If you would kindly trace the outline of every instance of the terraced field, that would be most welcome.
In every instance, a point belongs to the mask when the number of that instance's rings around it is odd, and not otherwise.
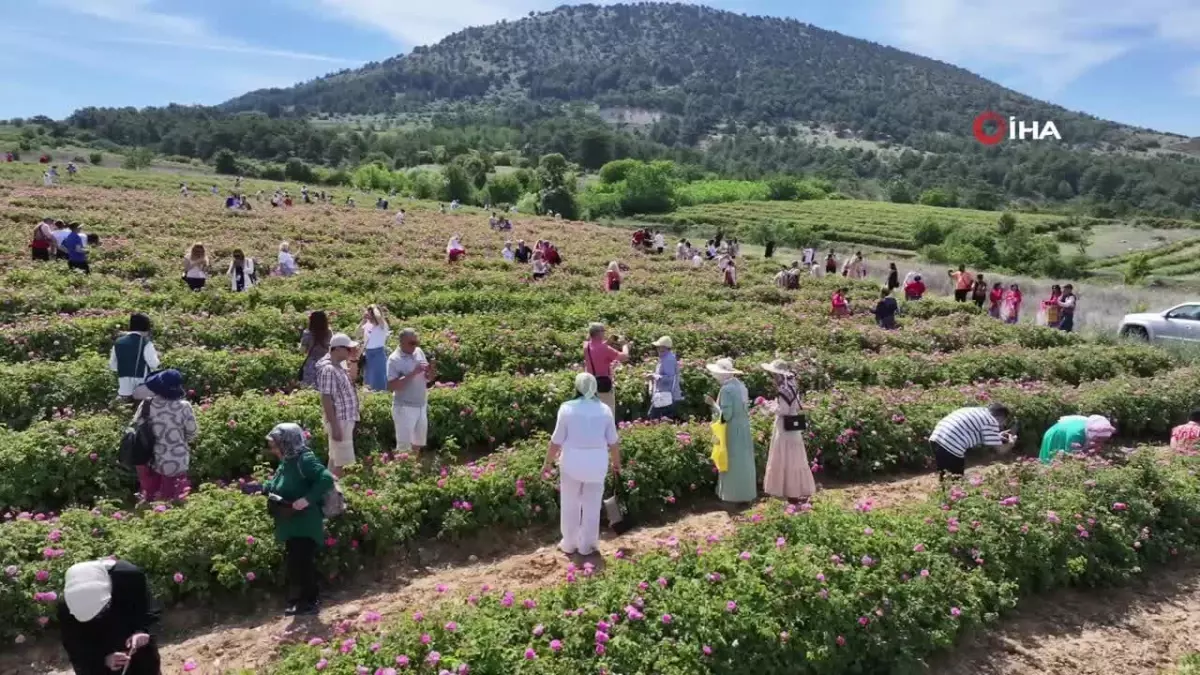
[[[1168,278],[1193,279],[1200,275],[1200,237],[1195,237],[1143,251],[1101,259],[1093,266],[1098,273],[1114,273],[1123,272],[1131,262],[1141,256],[1145,256],[1149,263],[1152,277]]]
[[[794,361],[807,390],[808,452],[819,478],[850,485],[903,472],[928,472],[927,434],[942,415],[962,405],[1005,400],[1021,422],[1024,451],[1036,446],[1040,431],[1064,414],[1082,411],[1115,417],[1124,441],[1160,441],[1200,400],[1200,376],[1190,364],[1148,346],[1106,344],[1029,325],[1000,325],[969,306],[932,298],[906,307],[900,331],[878,330],[867,310],[878,292],[871,282],[852,284],[853,317],[835,321],[828,316],[828,296],[843,279],[807,280],[799,291],[781,291],[771,284],[774,263],[746,259],[738,289],[723,288],[715,271],[629,251],[624,232],[578,223],[518,217],[512,238],[555,240],[566,262],[542,283],[501,260],[504,235],[492,232],[477,209],[441,215],[434,205],[406,201],[410,222],[396,227],[389,212],[320,205],[228,214],[215,196],[178,196],[173,178],[94,169],[71,185],[45,189],[21,169],[0,169],[0,455],[0,636],[23,645],[0,657],[17,672],[43,672],[62,662],[53,652],[55,613],[46,593],[61,590],[64,572],[74,562],[115,554],[142,566],[167,607],[223,611],[223,625],[190,625],[191,632],[229,635],[224,659],[206,661],[183,638],[168,649],[168,672],[215,673],[242,667],[277,673],[402,671],[472,673],[660,672],[877,673],[951,648],[960,635],[992,621],[1031,593],[1055,587],[1114,584],[1200,544],[1200,495],[1193,458],[1143,454],[1123,466],[1072,461],[1047,472],[1020,463],[947,493],[921,478],[930,501],[878,509],[866,498],[819,500],[811,511],[767,500],[720,534],[663,535],[668,544],[616,551],[603,573],[549,556],[537,558],[549,570],[531,587],[460,588],[465,596],[437,604],[407,596],[386,616],[265,634],[239,625],[279,602],[282,555],[256,484],[267,475],[262,437],[276,422],[297,421],[311,431],[315,452],[326,453],[316,394],[297,387],[298,339],[308,311],[327,310],[335,329],[352,332],[368,302],[384,306],[394,328],[416,326],[442,380],[430,393],[431,452],[422,459],[394,454],[389,398],[365,392],[356,446],[363,465],[343,479],[350,511],[328,523],[322,570],[333,589],[350,590],[401,553],[440,545],[467,551],[482,537],[506,538],[557,522],[556,477],[540,474],[547,432],[571,390],[587,322],[599,320],[633,341],[635,359],[615,376],[627,469],[620,475],[630,516],[671,521],[715,487],[703,395],[717,391],[702,364],[726,355],[746,369],[751,398],[771,395],[757,364],[779,356]],[[116,382],[106,368],[107,349],[133,310],[149,313],[164,365],[182,370],[200,423],[190,471],[195,491],[179,504],[138,505],[114,455],[128,412],[112,401]],[[237,295],[216,279],[203,293],[190,293],[179,278],[184,247],[200,239],[223,269],[235,247],[269,262],[281,240],[291,241],[302,271]],[[28,233],[44,214],[78,221],[102,238],[88,277],[27,260]],[[687,423],[646,424],[643,376],[654,364],[650,340],[671,334],[682,358]],[[773,421],[767,406],[756,402],[753,426],[761,472]],[[620,294],[601,291],[602,269],[615,258],[630,268]],[[459,233],[470,255],[456,266],[444,262],[445,242]],[[891,211],[862,207],[860,222]]]
[[[682,225],[705,225],[722,228],[730,232],[762,222],[797,225],[812,229],[826,241],[902,250],[914,250],[918,247],[912,238],[914,227],[927,220],[945,228],[971,224],[995,226],[999,213],[994,212],[863,201],[837,200],[790,201],[749,201],[681,208],[670,214],[654,217],[660,222]],[[1066,222],[1062,215],[1020,214],[1021,221],[1033,226],[1054,229]]]

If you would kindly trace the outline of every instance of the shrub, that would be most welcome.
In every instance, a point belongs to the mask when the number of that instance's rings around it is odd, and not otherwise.
[[[99,152],[90,153],[88,160],[91,165],[98,166],[103,163],[103,154]]]

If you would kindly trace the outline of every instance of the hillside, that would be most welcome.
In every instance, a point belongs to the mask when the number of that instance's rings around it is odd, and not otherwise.
[[[676,141],[692,146],[721,125],[769,125],[785,137],[794,122],[851,131],[869,140],[893,141],[916,149],[930,146],[934,133],[969,139],[972,120],[986,108],[1028,120],[1055,120],[1067,143],[1128,145],[1155,140],[1166,145],[1186,138],[1140,134],[1134,129],[1065,110],[1005,88],[958,67],[788,19],[746,16],[694,5],[648,4],[567,6],[518,21],[465,29],[431,46],[356,70],[345,71],[291,88],[256,91],[225,103],[228,111],[259,110],[273,115],[310,113],[375,114],[421,110],[435,102],[492,100],[581,101],[607,108],[624,108],[676,116],[682,121]]]

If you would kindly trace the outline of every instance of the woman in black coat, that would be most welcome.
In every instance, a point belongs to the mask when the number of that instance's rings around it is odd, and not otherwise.
[[[150,632],[159,619],[158,607],[150,593],[144,572],[127,561],[100,560],[73,565],[66,573],[64,593],[59,601],[58,610],[62,640],[76,675],[110,675],[124,671],[128,675],[160,675],[161,669],[157,645]]]

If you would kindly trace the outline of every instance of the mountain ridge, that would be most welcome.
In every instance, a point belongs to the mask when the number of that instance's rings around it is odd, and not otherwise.
[[[218,107],[231,112],[254,110],[277,114],[373,114],[415,112],[441,101],[482,102],[524,98],[535,101],[585,102],[648,109],[691,120],[690,144],[717,125],[733,121],[747,125],[795,123],[846,124],[870,140],[891,140],[915,147],[923,145],[915,135],[939,132],[968,136],[973,117],[988,108],[1023,119],[1055,119],[1067,143],[1099,147],[1122,144],[1139,135],[1184,143],[1186,136],[1105,120],[1028,96],[954,65],[788,18],[750,16],[697,5],[644,3],[609,5],[567,5],[518,20],[462,29],[434,44],[355,69],[347,69],[288,88],[259,90],[231,99]]]

